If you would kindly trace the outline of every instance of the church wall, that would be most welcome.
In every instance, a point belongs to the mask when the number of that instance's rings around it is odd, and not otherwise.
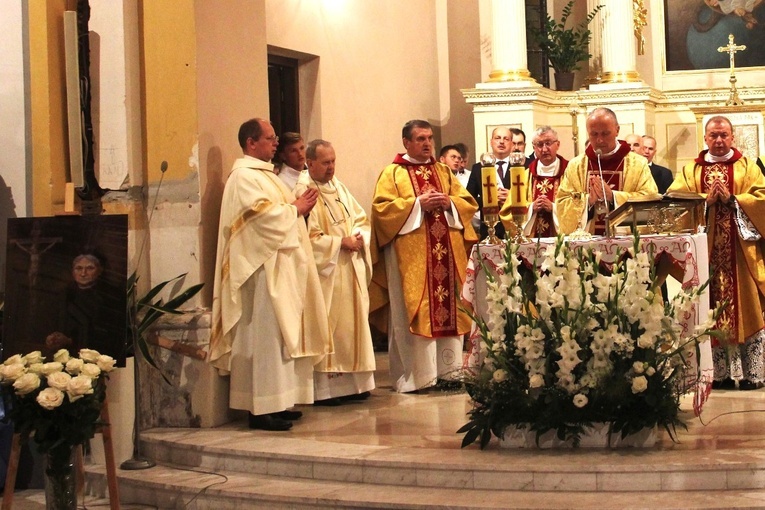
[[[270,46],[319,57],[314,112],[320,112],[320,122],[302,122],[305,140],[321,137],[332,142],[337,152],[337,174],[349,187],[368,212],[376,178],[384,166],[392,161],[395,153],[403,151],[400,132],[405,122],[413,118],[423,118],[438,126],[449,120],[442,117],[439,94],[439,68],[436,29],[435,1],[387,0],[383,2],[341,1],[301,2],[297,0],[266,0],[267,41]],[[440,131],[437,127],[437,146],[441,143]]]
[[[0,153],[0,295],[5,291],[5,265],[8,218],[22,217],[27,215],[28,167],[26,156],[27,129],[24,68],[23,32],[24,22],[22,0],[0,0],[0,10],[3,14],[0,18],[0,118],[5,119],[0,125],[0,137],[3,141],[3,149]]]

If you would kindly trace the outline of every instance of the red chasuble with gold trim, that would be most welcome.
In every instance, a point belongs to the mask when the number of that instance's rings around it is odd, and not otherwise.
[[[561,180],[569,161],[560,156],[556,156],[560,163],[557,174],[553,176],[540,176],[537,172],[539,160],[533,160],[529,167],[531,179],[531,202],[542,196],[546,197],[553,203]],[[557,233],[552,211],[537,211],[531,232],[533,237],[556,237]]]
[[[630,146],[625,143],[621,143],[619,148],[615,154],[609,157],[600,156],[600,169],[602,169],[603,180],[609,185],[612,190],[619,191],[623,191],[624,179],[624,159],[631,151]],[[608,205],[608,212],[604,206],[596,205],[594,214],[595,218],[595,235],[605,235],[605,219],[606,213],[611,211],[614,205],[612,200]],[[585,151],[588,159],[588,174],[600,177],[600,172],[598,164],[598,157],[591,145],[588,145]]]
[[[449,234],[449,227],[443,209],[439,208],[429,212],[423,211],[424,221],[426,228],[426,275],[428,296],[423,296],[423,300],[429,298],[430,305],[430,316],[433,337],[458,336],[457,313],[457,299],[450,295],[456,291],[457,277],[452,245]],[[448,190],[442,190],[434,164],[414,164],[397,155],[393,163],[402,166],[407,169],[415,195],[419,196],[432,191],[448,194]]]
[[[716,328],[726,332],[727,336],[735,338],[738,330],[738,285],[736,269],[737,263],[735,212],[735,204],[724,204],[719,202],[712,209],[714,216],[708,223],[712,225],[713,231],[709,233],[714,245],[710,247],[710,267],[714,269],[714,274],[710,275],[710,303],[720,303],[727,300],[729,304],[724,309],[717,322]],[[720,163],[710,163],[699,157],[694,162],[701,167],[700,180],[702,193],[707,193],[715,181],[721,181],[730,193],[734,195],[734,175],[733,164],[740,159],[742,155],[734,149],[734,155],[728,162]],[[713,345],[719,345],[718,339],[713,338]]]

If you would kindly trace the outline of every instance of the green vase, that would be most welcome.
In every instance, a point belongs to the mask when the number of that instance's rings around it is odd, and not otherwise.
[[[47,460],[45,472],[45,488],[46,510],[76,510],[77,506],[76,493],[76,473],[74,465],[74,459],[75,445],[62,444],[53,448],[47,452]]]

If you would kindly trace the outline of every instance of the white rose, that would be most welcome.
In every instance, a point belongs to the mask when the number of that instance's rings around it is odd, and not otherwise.
[[[37,374],[31,373],[26,373],[21,376],[14,382],[13,386],[15,390],[17,395],[25,395],[35,390],[40,386],[41,382],[40,378]]]
[[[573,402],[576,407],[578,408],[582,408],[587,405],[588,401],[588,397],[585,395],[581,393],[577,393],[573,398]]]
[[[632,387],[631,389],[633,394],[641,393],[647,389],[648,382],[645,376],[634,377],[632,383]]]
[[[649,366],[646,370],[646,375],[649,376],[649,377],[654,375],[656,371],[654,368]]]
[[[47,410],[52,410],[58,407],[63,403],[64,393],[60,390],[52,387],[48,387],[41,391],[36,399],[40,406]]]
[[[63,369],[63,364],[59,362],[53,361],[55,362],[44,363],[41,369],[41,373],[47,376],[57,372],[61,372]]]
[[[644,366],[643,362],[639,361],[635,361],[633,364],[633,371],[637,374],[642,374],[644,371]]]
[[[33,363],[28,366],[27,372],[31,373],[40,374],[42,373],[43,365],[42,363]]]
[[[4,365],[7,365],[24,364],[24,360],[21,355],[17,354],[10,357],[3,362]]]
[[[0,368],[0,375],[3,381],[13,382],[26,373],[27,370],[25,365],[21,362],[16,364],[4,365]]]
[[[502,369],[499,369],[493,372],[493,380],[498,383],[503,381],[507,379],[508,374],[506,370]]]
[[[96,362],[99,368],[104,372],[108,372],[112,371],[115,365],[116,360],[110,356],[106,355],[100,355]]]
[[[73,378],[67,372],[56,372],[51,374],[47,378],[47,382],[49,386],[57,389],[63,391],[67,391],[69,381]]]
[[[71,402],[73,402],[81,398],[87,394],[92,394],[94,391],[92,385],[92,379],[84,375],[80,375],[72,378],[68,383],[66,391]]]
[[[71,358],[66,364],[66,371],[71,374],[75,375],[79,374],[85,362],[81,359],[75,358]]]
[[[529,384],[530,388],[539,388],[543,386],[544,384],[544,377],[540,374],[535,374],[530,377],[530,379]]]
[[[90,349],[81,349],[79,352],[79,356],[83,361],[90,362],[95,362],[100,355],[100,352]]]
[[[69,361],[70,357],[69,353],[67,349],[59,349],[54,355],[53,357],[54,361],[59,362],[63,364],[65,364]]]
[[[90,379],[95,379],[99,377],[101,370],[96,364],[90,363],[85,363],[82,368],[80,374],[86,376],[92,378]]]
[[[33,352],[26,354],[23,358],[26,362],[28,364],[42,363],[44,359],[42,355],[41,351],[33,351]]]

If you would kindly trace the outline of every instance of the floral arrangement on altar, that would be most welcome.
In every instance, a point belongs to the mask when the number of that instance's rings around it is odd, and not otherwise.
[[[17,354],[8,358],[0,368],[0,382],[7,414],[14,425],[15,432],[25,435],[32,434],[41,452],[48,452],[60,446],[67,448],[84,443],[94,435],[106,393],[106,380],[116,361],[111,357],[90,349],[79,350],[79,357],[72,357],[66,349],[61,349],[55,353],[52,362],[46,362],[40,351],[35,351],[23,356]]]
[[[607,423],[609,435],[620,433],[622,438],[646,428],[663,427],[674,440],[677,426],[686,427],[679,415],[679,400],[687,366],[687,357],[707,335],[718,335],[712,328],[721,308],[711,311],[706,321],[684,336],[682,327],[676,318],[691,312],[706,283],[698,288],[683,290],[666,305],[656,287],[653,256],[640,250],[641,240],[636,236],[633,247],[618,254],[613,264],[603,263],[600,253],[584,248],[572,248],[561,238],[529,266],[517,258],[517,244],[508,243],[502,264],[494,277],[484,266],[487,277],[487,320],[473,317],[481,331],[481,367],[464,382],[473,404],[469,422],[457,432],[465,434],[462,443],[463,448],[478,440],[483,450],[493,435],[501,439],[509,427],[535,433],[537,445],[543,434],[554,430],[558,439],[578,446],[582,435],[597,423]]]

